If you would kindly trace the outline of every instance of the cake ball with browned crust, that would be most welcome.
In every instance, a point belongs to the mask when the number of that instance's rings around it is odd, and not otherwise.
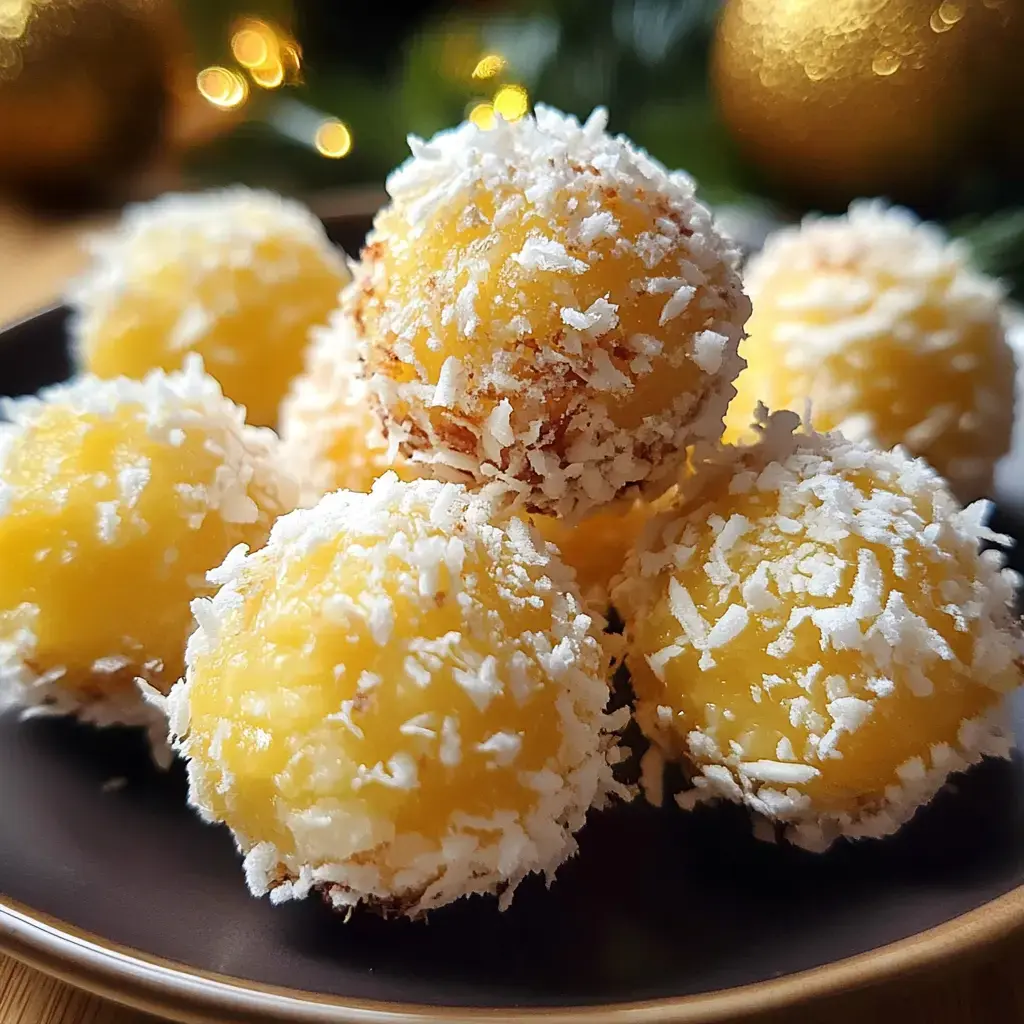
[[[672,483],[692,444],[718,439],[741,362],[736,351],[750,307],[741,289],[733,250],[716,230],[688,175],[667,170],[624,138],[606,133],[607,112],[597,109],[585,123],[540,106],[535,115],[485,131],[469,123],[425,141],[410,139],[413,157],[388,178],[391,203],[379,213],[343,305],[358,331],[367,380],[389,436],[403,456],[441,477],[475,486],[493,484],[510,492],[529,510],[562,516],[579,516],[634,489],[661,490]]]

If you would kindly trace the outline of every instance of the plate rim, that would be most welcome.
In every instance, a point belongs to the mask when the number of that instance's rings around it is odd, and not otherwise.
[[[704,993],[642,1001],[573,1007],[467,1008],[354,999],[254,982],[200,969],[124,946],[35,910],[0,893],[0,952],[44,973],[116,1003],[189,1024],[217,1024],[238,1019],[260,1024],[477,1024],[485,1020],[493,1024],[544,1020],[545,1024],[717,1024],[761,1012],[789,1007],[817,998],[878,984],[986,947],[1024,927],[1024,883],[970,911],[911,936],[847,958],[777,978]]]

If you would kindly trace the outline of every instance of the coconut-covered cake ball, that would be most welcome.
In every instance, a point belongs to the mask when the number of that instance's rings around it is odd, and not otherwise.
[[[189,765],[190,800],[207,820],[228,823],[245,855],[245,874],[252,893],[280,902],[320,890],[336,908],[364,903],[414,916],[472,893],[502,893],[506,902],[521,879],[533,871],[551,875],[576,849],[574,837],[589,808],[617,788],[609,764],[616,752],[610,733],[606,658],[568,572],[521,519],[491,519],[492,507],[459,485],[423,480],[405,484],[388,472],[367,495],[342,490],[278,521],[265,548],[249,555],[237,551],[210,577],[222,587],[214,598],[194,604],[199,627],[189,642],[187,675],[167,701],[172,730]]]
[[[919,222],[909,211],[873,202],[859,202],[842,218],[809,218],[799,227],[778,231],[748,266],[745,282],[754,307],[741,353],[749,364],[737,382],[738,394],[728,413],[729,439],[748,437],[756,403],[803,412],[809,400],[813,426],[822,430],[839,429],[853,440],[868,440],[885,449],[900,443],[927,460],[945,477],[962,501],[989,493],[995,461],[1008,449],[1013,418],[1013,358],[1002,327],[1002,286],[970,268],[962,243],[948,241],[937,226]]]
[[[898,452],[884,453],[831,434],[794,434],[796,414],[779,412],[768,421],[764,438],[754,447],[726,452],[691,502],[653,521],[614,596],[626,610],[630,667],[638,699],[636,718],[654,745],[646,767],[655,784],[658,756],[686,761],[693,769],[695,787],[681,802],[718,797],[743,803],[782,825],[793,843],[822,849],[839,836],[880,836],[893,832],[939,789],[948,775],[987,755],[1006,756],[1010,740],[1003,722],[1003,697],[1021,683],[1024,645],[1011,610],[1013,576],[994,549],[979,554],[979,541],[993,536],[984,528],[985,502],[961,511],[931,468]]]
[[[80,368],[107,379],[121,375],[140,379],[152,368],[180,369],[188,353],[198,353],[230,399],[245,405],[250,423],[273,426],[290,379],[300,372],[308,330],[327,321],[349,276],[342,256],[329,241],[320,222],[304,206],[271,193],[236,186],[223,190],[170,196],[128,208],[117,231],[93,241],[93,267],[73,287],[69,298],[75,311],[72,327]]]
[[[312,330],[304,371],[294,380],[281,408],[282,459],[301,485],[301,505],[310,506],[329,491],[341,489],[369,492],[375,479],[391,468],[401,479],[413,479],[416,475],[412,465],[390,450],[369,395],[353,345],[350,318],[337,313],[332,316],[330,327]]]
[[[740,366],[736,348],[750,307],[740,288],[734,252],[716,231],[688,176],[667,170],[624,139],[606,134],[606,111],[597,109],[584,125],[547,107],[532,116],[485,131],[468,122],[427,142],[410,139],[414,156],[387,180],[392,203],[379,213],[343,305],[360,332],[370,386],[383,415],[386,434],[413,463],[429,464],[432,473],[474,485],[494,483],[517,492],[524,507],[548,514],[576,516],[639,485],[664,490],[684,460],[687,446],[721,437],[723,416]]]
[[[83,379],[44,391],[39,397],[4,402],[2,413],[11,421],[0,425],[0,704],[45,705],[100,723],[141,723],[150,718],[133,685],[138,676],[165,693],[183,671],[186,640],[192,628],[190,599],[213,592],[204,577],[238,543],[263,544],[274,518],[291,506],[291,487],[272,462],[273,433],[244,425],[243,411],[226,399],[195,357],[183,373],[152,372],[144,381]]]

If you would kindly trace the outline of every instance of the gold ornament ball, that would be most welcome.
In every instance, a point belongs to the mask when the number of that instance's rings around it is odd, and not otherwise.
[[[1019,81],[1020,58],[1006,42],[1024,18],[1024,4],[1016,0],[728,0],[720,19],[713,54],[713,81],[722,115],[744,154],[788,191],[827,206],[843,205],[858,195],[885,194],[893,198],[920,199],[939,192],[955,167],[978,156],[977,144],[986,135],[1007,81]]]
[[[0,184],[36,199],[106,194],[149,156],[160,139],[168,100],[168,69],[175,45],[181,45],[171,7],[165,0],[11,0],[0,4]]]

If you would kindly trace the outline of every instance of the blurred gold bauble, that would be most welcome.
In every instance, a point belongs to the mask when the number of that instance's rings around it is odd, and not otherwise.
[[[1024,89],[1024,58],[1012,41],[1024,24],[1024,0],[728,0],[720,20],[713,56],[713,77],[721,112],[742,151],[768,176],[801,197],[828,205],[843,205],[858,195],[886,194],[894,198],[920,199],[939,192],[954,170],[974,161],[993,129],[1007,134],[1021,130],[1008,123],[992,125],[1007,96]]]
[[[172,45],[181,45],[169,3],[159,0],[0,0],[0,185],[32,197],[65,198],[108,193],[150,155],[161,135],[168,99],[168,79]]]

